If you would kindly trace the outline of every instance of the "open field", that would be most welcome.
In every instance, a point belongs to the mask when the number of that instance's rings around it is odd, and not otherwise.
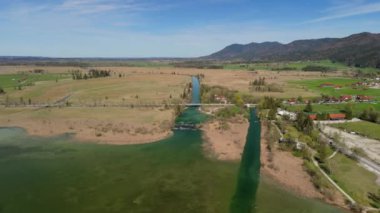
[[[44,81],[59,81],[57,80],[72,78],[70,77],[72,76],[67,73],[60,74],[56,73],[34,74],[26,73],[28,74],[0,74],[0,86],[7,92],[13,91],[19,89],[17,88],[20,84],[20,86],[26,86],[34,84],[35,82]]]
[[[49,136],[67,133],[75,133],[75,138],[84,141],[91,141],[116,144],[129,144],[153,142],[166,137],[171,134],[171,128],[175,118],[174,109],[154,108],[138,108],[102,107],[106,105],[126,105],[176,103],[184,101],[180,96],[191,79],[189,76],[167,74],[135,73],[135,69],[129,70],[120,77],[114,73],[112,77],[83,80],[72,80],[70,75],[64,79],[56,80],[55,76],[67,76],[70,68],[43,67],[48,73],[38,75],[33,85],[23,87],[22,90],[6,89],[6,95],[0,95],[0,102],[16,103],[20,105],[29,104],[29,99],[31,104],[51,104],[63,99],[75,107],[49,108],[38,109],[26,108],[1,108],[0,126],[24,127],[31,135]],[[18,76],[17,72],[22,69],[11,67],[3,68],[7,74],[0,75],[3,82],[13,83],[12,76]],[[36,67],[22,68],[26,70],[32,70]],[[97,108],[81,107],[82,106],[97,106]]]
[[[343,104],[313,104],[312,107],[314,113],[335,113],[340,112],[344,109],[347,104],[347,103]],[[373,107],[375,110],[380,111],[380,103],[349,103],[351,104],[354,115],[358,115],[364,110],[370,108],[368,107]],[[294,111],[295,112],[304,110],[304,109],[306,105],[292,105],[290,106],[286,106],[286,109],[290,111]]]
[[[337,154],[336,156],[329,160],[327,163],[331,171],[330,175],[338,185],[352,196],[356,200],[363,205],[370,206],[371,201],[369,200],[368,195],[369,192],[376,193],[380,188],[380,187],[376,182],[376,175],[359,166],[357,162],[341,154]]]
[[[132,74],[121,78],[117,77],[91,79],[85,80],[74,80],[70,79],[58,81],[47,81],[39,82],[34,86],[27,87],[22,90],[13,91],[7,94],[8,98],[11,102],[16,102],[22,98],[25,100],[31,99],[33,103],[52,103],[65,97],[70,96],[68,101],[73,104],[90,104],[94,105],[111,104],[137,104],[142,103],[161,104],[165,101],[170,102],[179,102],[186,84],[190,82],[190,78],[185,76],[171,76],[154,74],[150,75],[132,75]],[[3,95],[0,99],[4,102],[6,97]]]
[[[170,129],[174,120],[174,112],[171,110],[148,109],[104,108],[64,108],[38,109],[12,108],[4,108],[0,110],[0,126],[15,126],[25,128],[29,134],[41,136],[52,136],[67,133],[75,134],[75,139],[83,141],[91,141],[103,143],[120,144],[131,144],[152,142],[167,137],[170,133]]]
[[[374,72],[378,72],[379,70],[380,69],[372,68],[358,68],[350,67],[342,63],[337,63],[339,62],[334,63],[329,60],[322,60],[320,61],[306,61],[292,62],[288,62],[256,63],[248,63],[228,64],[224,64],[224,69],[233,70],[248,70],[252,69],[257,70],[279,70],[284,69],[296,71],[301,71],[304,67],[309,66],[322,66],[334,69],[341,71],[355,71],[359,69],[367,73]]]
[[[210,69],[181,68],[165,67],[123,67],[111,66],[109,67],[95,67],[98,69],[110,70],[113,74],[113,78],[118,78],[119,74],[125,75],[125,81],[132,77],[129,75],[145,74],[147,79],[152,78],[159,78],[159,75],[171,75],[171,77],[161,77],[166,79],[162,81],[162,83],[173,78],[173,74],[191,75],[204,74],[205,77],[202,83],[207,84],[211,86],[216,85],[220,85],[233,90],[237,90],[244,93],[249,93],[259,97],[268,96],[268,95],[276,97],[285,98],[295,97],[299,96],[312,97],[321,95],[318,92],[310,91],[306,88],[289,83],[289,81],[298,80],[313,80],[323,78],[324,74],[330,77],[336,77],[340,75],[339,73],[333,73],[323,74],[320,72],[311,72],[289,71],[285,72],[269,71],[257,71],[253,72]],[[0,73],[14,74],[21,70],[43,69],[50,73],[65,73],[79,68],[67,67],[48,67],[26,66],[0,66]],[[250,88],[249,83],[263,76],[266,80],[267,84],[274,84],[280,87],[285,92],[261,92],[251,91]],[[28,95],[28,90],[27,92],[15,94],[19,97],[23,95]],[[76,87],[74,86],[81,83],[73,83],[73,90],[75,91]],[[80,70],[86,70],[91,68],[80,68]],[[101,95],[100,100],[106,97]],[[122,97],[118,97],[117,99],[119,102]],[[44,87],[50,86],[53,82],[52,82]],[[118,82],[122,83],[123,79]],[[127,95],[126,98],[131,97]],[[33,95],[32,91],[29,92]]]
[[[304,80],[317,79],[321,78],[322,73],[318,72],[303,72],[289,71],[285,72],[263,71],[252,72],[242,71],[235,71],[233,72],[229,71],[211,70],[209,71],[202,71],[205,76],[203,83],[210,85],[221,85],[230,89],[237,90],[242,92],[249,93],[253,95],[258,97],[271,96],[281,98],[288,98],[302,96],[307,96],[305,97],[314,96],[320,95],[311,91],[307,91],[306,89],[301,87],[296,87],[288,82],[297,79]],[[265,78],[266,84],[274,84],[280,87],[285,92],[258,92],[250,90],[249,83],[260,78]],[[332,76],[338,75],[336,73],[328,74]]]
[[[353,122],[336,124],[332,124],[331,126],[344,130],[347,132],[355,132],[359,134],[360,135],[375,139],[380,140],[380,125],[378,124],[373,123],[364,121],[360,122]]]
[[[310,80],[302,80],[292,81],[291,83],[296,86],[301,86],[306,89],[314,92],[320,95],[323,94],[338,97],[342,95],[362,95],[373,96],[377,99],[379,99],[380,94],[380,90],[378,89],[355,89],[351,87],[352,84],[361,81],[356,79],[350,78],[320,78],[322,79]],[[342,86],[342,88],[340,89],[336,89],[332,87],[327,87],[321,88],[320,85],[325,83],[329,83],[333,84],[337,86]]]

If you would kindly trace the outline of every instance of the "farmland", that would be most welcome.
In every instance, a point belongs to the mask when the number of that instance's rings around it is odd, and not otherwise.
[[[311,80],[307,80],[293,81],[289,82],[295,86],[301,87],[309,91],[311,91],[318,95],[324,94],[331,96],[338,97],[342,95],[362,95],[373,96],[377,99],[379,99],[379,89],[364,89],[360,88],[356,89],[352,88],[352,84],[361,81],[356,79],[350,78],[320,78],[322,79]],[[321,87],[321,85],[328,83],[338,86],[341,86],[341,88],[337,89],[333,87]]]
[[[345,72],[350,72],[360,70],[365,73],[369,73],[378,72],[380,69],[372,68],[358,68],[350,67],[342,63],[337,62],[333,62],[329,60],[321,60],[319,61],[309,61],[287,62],[266,62],[268,63],[263,62],[259,63],[260,62],[254,63],[242,63],[228,64],[224,64],[224,69],[231,70],[256,70],[289,71],[302,71],[302,69],[308,66],[320,66],[328,68]]]
[[[347,104],[351,104],[353,112],[356,116],[360,114],[363,110],[367,109],[372,106],[375,110],[380,111],[380,105],[379,103],[343,103],[341,104],[313,104],[312,107],[314,113],[333,113],[342,112],[347,105]],[[304,109],[306,105],[292,105],[284,107],[288,110],[295,112],[304,110]]]

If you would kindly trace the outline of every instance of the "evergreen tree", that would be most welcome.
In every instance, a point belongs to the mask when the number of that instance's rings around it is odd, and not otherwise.
[[[304,110],[304,112],[311,113],[313,111],[311,103],[311,101],[309,101]]]
[[[346,119],[347,119],[351,120],[353,117],[353,113],[352,106],[349,104],[348,103],[345,107],[344,111],[346,115]]]

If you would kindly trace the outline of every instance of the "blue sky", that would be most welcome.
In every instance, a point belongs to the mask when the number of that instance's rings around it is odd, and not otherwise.
[[[0,55],[26,56],[73,57],[190,57],[207,55],[233,43],[244,43],[270,41],[279,41],[285,43],[299,39],[327,37],[343,37],[351,34],[365,31],[380,33],[380,0],[374,0],[49,0],[0,0]]]

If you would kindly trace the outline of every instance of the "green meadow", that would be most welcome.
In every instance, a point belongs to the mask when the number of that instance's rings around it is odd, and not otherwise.
[[[27,86],[39,81],[50,81],[71,78],[71,75],[67,73],[63,74],[52,73],[34,74],[28,73],[24,74],[20,73],[21,74],[4,74],[0,75],[0,87],[1,87],[7,91],[8,90],[12,90],[16,87],[20,85],[21,86]]]
[[[342,112],[347,104],[348,103],[343,103],[345,104],[313,104],[312,107],[314,113],[333,113]],[[355,115],[359,115],[362,111],[369,108],[369,107],[373,107],[375,110],[380,111],[380,103],[350,103],[352,107],[353,111]],[[304,109],[306,105],[292,105],[290,106],[286,106],[287,110],[295,112],[304,110]]]
[[[224,64],[224,69],[233,70],[280,70],[292,68],[290,69],[296,71],[301,71],[304,67],[309,66],[322,66],[341,71],[354,71],[359,69],[365,73],[378,72],[380,71],[379,69],[373,68],[367,67],[369,68],[360,68],[350,67],[342,63],[334,62],[327,60],[322,60],[318,61],[305,61],[283,62],[266,62],[246,63]]]
[[[342,95],[365,95],[372,96],[379,100],[380,96],[380,90],[378,89],[355,89],[351,87],[352,84],[360,81],[360,80],[349,78],[327,78],[325,79],[307,80],[295,81],[289,82],[292,84],[296,86],[300,86],[314,92],[318,94],[324,94],[326,95],[338,97]],[[320,87],[320,85],[325,83],[333,83],[331,84],[342,86],[342,88],[341,89],[337,89],[330,87]]]
[[[380,140],[380,126],[379,124],[363,121],[361,122],[354,122],[337,124],[333,124],[330,126],[336,127],[340,129],[344,130],[348,132],[355,132],[366,137],[375,139]]]
[[[380,188],[376,183],[377,176],[372,173],[360,166],[359,166],[357,162],[339,153],[334,157],[326,162],[329,167],[331,172],[330,175],[337,184],[357,201],[362,204],[369,206],[372,202],[368,197],[368,192],[376,193]]]

